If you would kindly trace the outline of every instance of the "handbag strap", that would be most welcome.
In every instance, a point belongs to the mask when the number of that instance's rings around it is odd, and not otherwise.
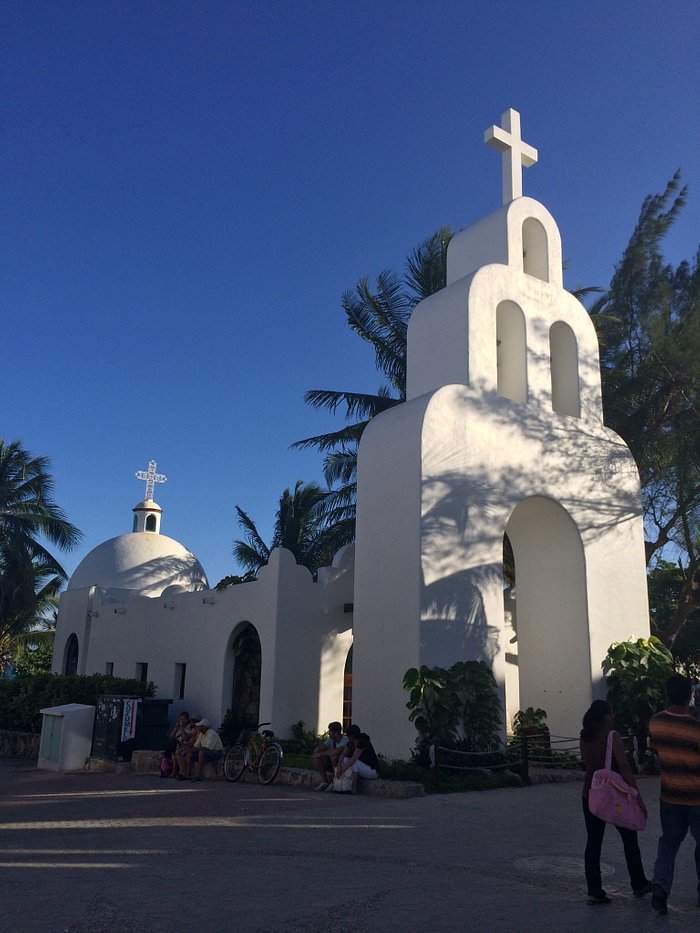
[[[612,756],[613,738],[615,733],[612,729],[608,734],[607,743],[605,765],[605,769],[610,770],[611,768],[612,760]]]

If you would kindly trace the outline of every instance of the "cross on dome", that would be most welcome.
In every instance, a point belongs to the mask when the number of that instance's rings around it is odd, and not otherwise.
[[[156,473],[156,461],[152,460],[149,462],[147,471],[137,471],[135,475],[137,479],[146,481],[145,501],[153,501],[154,493],[154,483],[165,483],[167,479],[166,475]]]
[[[502,153],[502,167],[503,201],[504,205],[509,203],[516,198],[522,196],[522,166],[529,167],[537,162],[538,154],[535,148],[523,142],[521,136],[520,116],[519,112],[509,108],[502,115],[501,127],[494,125],[485,131],[484,142]]]

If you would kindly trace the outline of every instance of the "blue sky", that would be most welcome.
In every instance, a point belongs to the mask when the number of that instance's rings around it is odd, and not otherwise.
[[[692,257],[698,247],[700,7],[694,2],[426,2],[36,2],[26,0],[0,9],[0,169],[2,178],[0,435],[52,460],[56,499],[85,534],[81,547],[62,560],[69,573],[92,546],[131,529],[131,509],[144,494],[133,474],[154,459],[169,481],[155,495],[164,510],[162,532],[180,540],[200,558],[212,583],[233,570],[234,504],[242,505],[269,539],[277,498],[296,479],[321,480],[321,456],[288,450],[292,442],[342,423],[303,404],[309,388],[376,390],[381,383],[370,350],[346,328],[339,297],[362,276],[401,266],[410,250],[441,225],[465,226],[501,205],[500,157],[482,143],[483,133],[509,106],[521,111],[523,138],[539,150],[539,162],[524,174],[524,193],[545,203],[561,227],[569,285],[607,285],[648,193],[660,191],[678,166],[690,188],[690,201],[666,243],[670,262]]]

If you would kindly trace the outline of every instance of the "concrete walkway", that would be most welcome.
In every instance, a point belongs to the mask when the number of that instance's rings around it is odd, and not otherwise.
[[[2,930],[6,933],[176,933],[193,929],[218,933],[398,931],[622,931],[690,930],[700,928],[700,910],[696,905],[692,845],[686,840],[680,854],[668,917],[653,914],[648,897],[639,902],[630,895],[618,834],[608,831],[603,850],[605,885],[615,902],[605,907],[586,906],[582,864],[584,836],[579,783],[551,784],[527,788],[399,800],[372,796],[339,796],[291,787],[213,782],[184,784],[150,775],[90,773],[57,774],[37,771],[31,763],[0,759],[0,876],[2,880]],[[653,814],[640,842],[646,867],[651,873],[658,831],[656,778],[643,778],[640,786]]]

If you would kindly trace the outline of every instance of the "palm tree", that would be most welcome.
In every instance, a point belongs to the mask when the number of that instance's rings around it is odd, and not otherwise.
[[[446,250],[454,232],[449,227],[443,227],[414,249],[408,258],[403,275],[386,270],[377,276],[375,291],[371,289],[367,277],[360,278],[354,290],[343,293],[342,304],[349,326],[374,348],[376,367],[388,380],[375,394],[330,390],[309,390],[304,399],[315,408],[324,408],[333,413],[344,406],[346,419],[353,422],[342,429],[295,442],[293,448],[316,448],[324,453],[324,477],[329,487],[338,484],[319,505],[321,513],[334,531],[337,543],[342,544],[354,540],[357,460],[358,444],[365,427],[373,417],[405,401],[407,332],[410,316],[418,303],[446,285]]]
[[[68,576],[56,559],[38,539],[42,537],[62,550],[71,550],[82,536],[79,530],[67,520],[62,510],[53,500],[53,478],[48,471],[49,461],[44,457],[33,457],[16,441],[7,444],[0,438],[0,672],[6,668],[15,641],[37,624],[47,610],[54,608],[58,591]]]
[[[267,564],[272,550],[277,547],[283,547],[292,552],[298,564],[305,566],[315,575],[320,567],[329,565],[341,544],[334,529],[328,527],[328,523],[323,514],[322,506],[327,495],[317,483],[298,480],[292,492],[289,488],[284,490],[279,500],[272,540],[269,546],[262,539],[253,520],[239,505],[235,506],[239,524],[244,531],[244,540],[235,540],[233,551],[234,556],[246,573],[242,576],[227,576],[217,586],[218,590],[230,585],[255,579],[260,569]]]

